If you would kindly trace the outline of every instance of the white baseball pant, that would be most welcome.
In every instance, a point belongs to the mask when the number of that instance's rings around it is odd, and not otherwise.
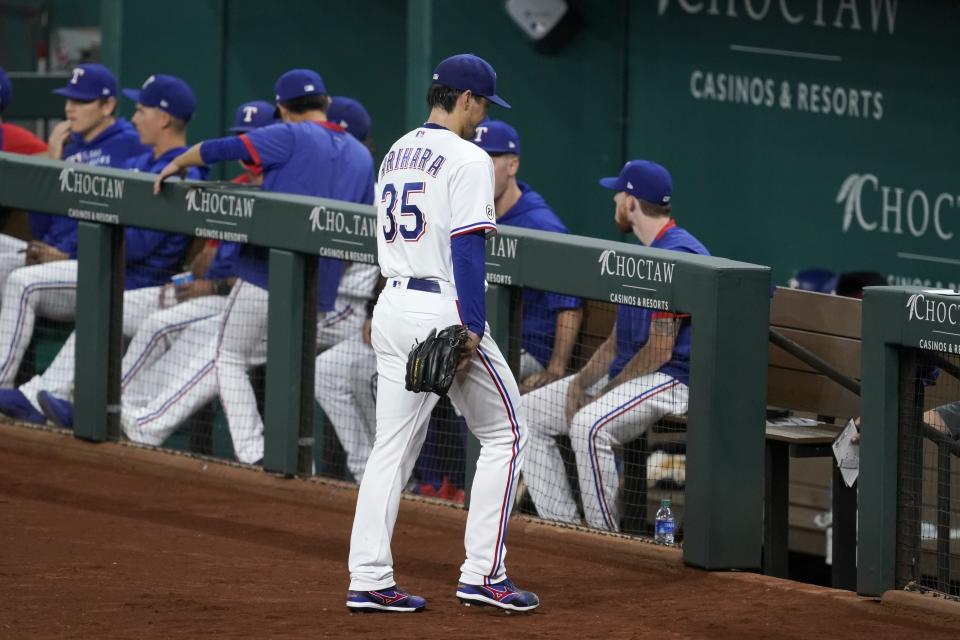
[[[360,485],[349,558],[352,590],[376,590],[395,584],[390,544],[398,510],[401,492],[412,471],[426,433],[429,416],[439,397],[431,393],[411,393],[404,389],[407,356],[411,345],[432,330],[460,323],[454,286],[441,282],[442,294],[408,289],[406,278],[390,278],[374,310],[372,339],[377,359],[378,382],[376,439]],[[516,381],[487,327],[476,355],[458,376],[450,390],[450,397],[463,412],[468,425],[482,445],[474,479],[465,535],[466,560],[461,567],[461,581],[470,584],[489,584],[505,579],[505,536],[527,435],[518,414],[520,397]]]
[[[121,384],[125,403],[144,407],[163,385],[163,380],[185,363],[190,361],[192,355],[214,341],[217,333],[218,322],[202,322],[220,315],[226,306],[227,296],[211,295],[190,299],[170,307],[153,311],[138,327],[124,355],[122,363]],[[177,357],[164,360],[172,366],[156,366],[159,360],[173,348],[177,348]]]
[[[372,347],[357,336],[341,342],[319,355],[315,363],[315,392],[317,400],[329,419],[347,456],[347,465],[356,482],[360,482],[373,445],[376,423],[376,393],[377,387],[376,356]]]
[[[134,441],[155,445],[162,444],[186,418],[218,395],[227,420],[237,459],[246,463],[256,462],[263,457],[263,423],[257,407],[256,397],[247,373],[249,368],[265,362],[266,352],[268,292],[264,289],[239,280],[235,284],[220,316],[216,338],[206,347],[201,346],[186,365],[177,367],[173,375],[165,375],[166,385],[144,408],[123,402],[122,420],[126,434]],[[358,332],[361,314],[351,309],[332,312],[331,318],[318,320],[318,336],[336,337]]]
[[[77,260],[65,260],[17,268],[10,273],[3,288],[3,296],[0,311],[0,387],[8,388],[12,386],[31,338],[37,315],[61,321],[74,319],[76,310]]]
[[[10,273],[16,269],[25,266],[25,253],[27,246],[27,242],[17,238],[4,234],[0,234],[0,287],[2,287]]]
[[[576,457],[581,496],[587,525],[618,532],[620,516],[616,500],[619,487],[619,479],[613,449],[641,436],[649,427],[668,414],[681,414],[687,412],[689,389],[679,380],[661,373],[654,373],[635,378],[592,400],[578,411],[568,426],[565,417],[567,391],[574,376],[569,376],[524,395],[524,411],[530,431],[530,445],[527,464],[524,468],[524,479],[539,515],[545,519],[577,524],[581,521],[571,492],[556,436],[568,434]],[[588,390],[588,396],[594,396],[608,383],[606,377]]]

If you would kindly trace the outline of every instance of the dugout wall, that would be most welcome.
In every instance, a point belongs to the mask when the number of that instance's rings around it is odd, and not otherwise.
[[[121,297],[120,226],[133,225],[189,235],[240,241],[270,248],[269,334],[265,416],[265,470],[290,475],[308,471],[304,450],[313,444],[305,432],[312,427],[312,353],[307,349],[316,311],[304,292],[313,290],[310,256],[320,255],[366,263],[375,263],[375,221],[372,207],[319,199],[231,190],[217,183],[170,183],[158,198],[152,195],[153,177],[0,153],[0,204],[70,216],[80,220],[80,288],[77,316],[76,436],[98,442],[117,435],[119,324],[116,319]],[[501,346],[510,343],[504,333],[510,325],[509,289],[527,286],[588,298],[691,314],[696,320],[692,334],[689,416],[685,562],[708,569],[759,568],[762,531],[763,454],[770,272],[767,268],[716,258],[662,251],[629,244],[504,227],[488,248],[488,281],[492,282],[489,315]]]
[[[877,596],[890,589],[909,587],[955,596],[960,595],[960,447],[955,422],[939,418],[938,408],[952,407],[960,397],[960,298],[954,290],[907,287],[874,287],[865,289],[863,313],[863,395],[862,438],[859,489],[858,593]]]

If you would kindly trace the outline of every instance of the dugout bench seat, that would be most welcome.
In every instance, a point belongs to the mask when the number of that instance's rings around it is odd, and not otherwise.
[[[826,458],[825,465],[831,468],[832,545],[833,587],[849,589],[856,588],[856,489],[846,487],[833,460],[832,443],[848,419],[860,415],[860,395],[825,373],[828,367],[848,378],[854,388],[860,377],[861,331],[861,301],[856,299],[777,287],[771,302],[770,326],[773,337],[769,346],[767,402],[771,416],[766,427],[766,466],[764,548],[764,574],[787,578],[788,566],[788,543],[791,528],[810,529],[813,511],[802,500],[795,506],[808,522],[796,523],[790,521],[791,489],[801,484],[798,477],[791,486],[791,459]],[[810,363],[776,343],[779,336],[822,361],[822,367]],[[805,417],[808,423],[798,425],[776,418],[778,410],[793,417]]]

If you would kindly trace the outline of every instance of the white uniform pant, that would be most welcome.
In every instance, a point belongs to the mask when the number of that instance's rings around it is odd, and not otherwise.
[[[146,407],[135,407],[123,402],[122,421],[126,433],[133,441],[154,445],[162,444],[186,418],[218,395],[227,418],[236,455],[241,462],[252,463],[263,457],[263,426],[257,407],[254,391],[247,375],[247,369],[266,360],[267,290],[238,280],[232,290],[219,321],[216,337],[208,346],[198,348],[190,362],[174,371],[163,388]]]
[[[75,381],[75,351],[76,333],[72,332],[52,362],[42,374],[34,376],[19,389],[34,406],[38,407],[36,398],[39,391],[44,390],[62,399],[68,399],[72,394]],[[148,287],[140,289],[125,291],[123,297],[122,328],[124,335],[130,336],[152,311],[159,307],[159,299],[160,287]]]
[[[147,406],[139,407],[125,401],[123,405],[123,424],[128,437],[137,442],[155,445],[162,444],[183,421],[204,405],[218,396],[225,414],[237,459],[246,463],[256,462],[263,457],[263,423],[257,407],[255,392],[248,376],[249,368],[265,363],[267,351],[267,324],[268,292],[260,287],[238,280],[228,297],[222,314],[215,317],[217,321],[216,337],[206,345],[198,338],[209,328],[212,318],[196,323],[190,331],[191,338],[187,345],[199,341],[188,362],[181,362],[163,377],[165,383],[159,393],[154,393]],[[358,322],[363,323],[359,313],[339,314],[332,312],[333,317],[328,325],[325,317],[318,320],[318,335],[330,339],[359,332]],[[169,353],[162,363],[171,361]],[[178,343],[188,339],[185,334]]]
[[[0,387],[11,388],[31,339],[37,315],[61,321],[74,319],[76,310],[77,260],[65,260],[18,268],[11,272],[4,285],[2,302],[0,306]]]
[[[356,482],[360,482],[373,445],[376,423],[376,405],[377,385],[376,356],[374,350],[358,336],[343,341],[317,356],[315,370],[315,392],[317,400],[330,421],[347,456],[347,465]]]
[[[17,238],[4,234],[0,234],[0,292],[10,273],[16,269],[25,266],[25,253],[27,246],[27,242]]]
[[[194,354],[208,348],[216,338],[219,324],[215,322],[202,322],[220,315],[226,305],[227,296],[210,295],[187,300],[168,308],[155,310],[138,326],[124,355],[122,363],[121,384],[125,404],[145,406],[164,385],[164,381],[193,358]],[[168,358],[164,356],[172,351],[176,354]]]
[[[588,403],[575,414],[571,424],[567,425],[565,415],[567,393],[573,375],[531,392],[524,397],[524,411],[530,434],[530,445],[524,470],[524,479],[539,515],[546,519],[576,524],[580,522],[574,498],[571,492],[556,436],[568,434],[576,457],[582,503],[587,525],[618,532],[620,515],[617,503],[619,480],[613,449],[643,435],[648,428],[666,415],[686,413],[688,403],[688,387],[676,379],[661,373],[653,373],[630,380]],[[608,382],[605,378],[588,390],[588,396],[594,395]]]
[[[444,294],[405,289],[405,280],[390,279],[374,310],[372,340],[377,359],[378,382],[376,439],[360,486],[351,540],[349,563],[352,590],[374,590],[394,585],[393,560],[390,545],[402,491],[423,443],[430,414],[440,398],[433,393],[410,393],[403,388],[407,355],[414,340],[422,340],[433,327],[439,329],[460,322],[452,285],[443,282]],[[478,352],[453,383],[449,396],[464,413],[468,426],[482,444],[473,484],[465,537],[466,559],[461,568],[461,582],[473,584],[490,584],[506,577],[504,540],[527,435],[519,417],[519,393],[516,382],[487,327]]]

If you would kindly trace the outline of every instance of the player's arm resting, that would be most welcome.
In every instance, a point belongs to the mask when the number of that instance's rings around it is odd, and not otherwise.
[[[610,335],[593,354],[586,364],[573,378],[567,389],[567,396],[565,406],[565,413],[566,421],[570,422],[575,414],[587,403],[586,389],[590,388],[605,375],[616,355],[616,323],[611,331]]]
[[[607,372],[616,354],[616,323],[608,337],[594,352],[588,361],[574,377],[570,385],[583,389],[587,389],[601,379]]]
[[[663,315],[654,317],[651,322],[648,340],[638,351],[617,376],[607,384],[603,391],[605,393],[631,379],[657,371],[671,359],[675,341],[680,329],[682,321],[680,317]]]
[[[169,162],[157,176],[154,186],[154,194],[158,194],[163,181],[174,175],[184,176],[188,168],[208,165],[227,160],[242,160],[248,162],[254,161],[250,151],[242,136],[232,136],[223,138],[209,140],[195,144],[184,152]]]
[[[559,311],[556,320],[556,328],[553,349],[546,370],[555,380],[565,376],[582,320],[582,310],[578,308]]]

